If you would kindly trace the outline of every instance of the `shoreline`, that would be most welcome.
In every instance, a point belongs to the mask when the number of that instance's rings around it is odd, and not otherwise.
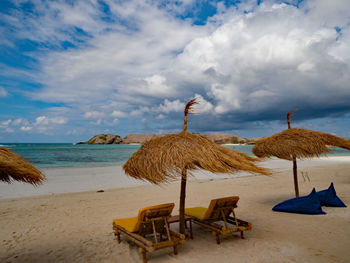
[[[65,166],[45,167],[37,167],[37,168],[42,170],[43,169],[47,170],[54,169],[73,169],[78,168],[76,169],[83,168],[99,168],[108,167],[123,166],[125,162],[121,162],[123,163],[110,163],[102,165],[92,165],[72,166]],[[318,158],[314,158],[304,159],[303,160],[297,159],[297,162],[310,162],[308,161],[314,162],[321,161],[344,162],[350,161],[350,155],[337,155],[335,156],[322,156]],[[275,161],[283,161],[288,162],[290,161],[280,159],[276,157],[270,157],[272,158],[260,159],[259,159],[258,163],[264,162]],[[257,158],[256,156],[252,155],[253,157]]]
[[[61,167],[39,168],[45,173],[47,180],[41,185],[37,187],[23,183],[17,182],[10,184],[4,183],[0,184],[0,200],[32,197],[33,196],[45,196],[103,190],[116,189],[132,188],[145,185],[151,185],[151,183],[145,181],[137,180],[126,175],[123,170],[121,165],[108,165],[104,166],[67,167]],[[346,164],[350,163],[350,156],[335,156],[331,157],[324,157],[305,160],[298,160],[299,177],[301,178],[301,171],[307,172],[314,167],[321,166],[330,166],[340,164]],[[242,177],[257,176],[246,172],[240,172],[233,174],[213,174],[209,172],[201,170],[193,171],[193,176],[189,176],[189,181],[233,179]],[[283,172],[292,171],[292,165],[290,161],[273,158],[260,161],[258,165],[269,169],[276,175]],[[170,183],[178,183],[177,179]]]
[[[304,159],[303,160],[297,159],[297,162],[305,163],[306,162],[312,162],[310,163],[317,162],[350,162],[350,155],[340,155],[338,156],[323,156],[318,158],[314,158]],[[72,166],[65,166],[49,167],[37,168],[42,170],[61,169],[70,169],[91,168],[95,168],[114,167],[118,167],[118,166],[122,167],[125,162],[121,163],[109,164],[102,165]],[[273,161],[291,162],[289,161],[280,159],[276,157],[272,157],[272,158],[261,159],[256,163],[261,163]]]

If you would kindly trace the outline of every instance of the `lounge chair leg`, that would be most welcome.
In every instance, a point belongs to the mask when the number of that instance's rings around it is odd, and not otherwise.
[[[240,231],[241,239],[244,239],[244,232],[242,231]]]
[[[178,254],[177,245],[174,245],[173,248],[174,255],[177,255]]]
[[[192,220],[191,218],[189,222],[190,228],[189,227],[190,234],[190,239],[193,239],[192,224]]]
[[[143,263],[147,263],[146,250],[142,248],[140,248],[140,252],[142,256]]]
[[[216,235],[216,240],[217,244],[220,244],[220,234],[218,233],[214,234]]]
[[[120,238],[120,234],[117,230],[115,233],[115,235],[117,238],[118,244],[122,243],[121,242]]]

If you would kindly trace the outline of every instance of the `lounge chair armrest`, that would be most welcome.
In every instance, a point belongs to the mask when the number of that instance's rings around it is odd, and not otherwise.
[[[173,236],[177,237],[177,238],[185,240],[185,235],[171,230],[169,230],[170,234]]]

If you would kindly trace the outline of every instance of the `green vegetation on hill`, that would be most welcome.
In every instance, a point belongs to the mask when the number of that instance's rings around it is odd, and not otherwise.
[[[95,138],[90,139],[87,143],[90,144],[94,144],[95,142]]]
[[[99,138],[103,140],[106,140],[107,136],[106,134],[102,134],[98,136],[100,137]]]

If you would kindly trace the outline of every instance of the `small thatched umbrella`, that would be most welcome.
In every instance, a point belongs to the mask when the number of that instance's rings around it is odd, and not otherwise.
[[[155,138],[143,144],[141,148],[136,152],[132,156],[123,166],[126,174],[137,179],[146,180],[156,184],[168,182],[176,178],[181,174],[180,215],[180,232],[184,233],[185,229],[184,220],[185,198],[187,174],[187,170],[203,169],[215,173],[231,173],[242,170],[254,173],[269,174],[269,172],[263,168],[257,167],[253,163],[256,159],[222,146],[216,144],[205,136],[187,132],[187,115],[192,113],[192,106],[197,103],[194,98],[186,105],[184,113],[184,131],[178,134],[170,134]]]
[[[350,150],[350,141],[346,139],[329,134],[305,129],[291,128],[290,123],[290,118],[294,111],[290,111],[287,115],[288,129],[284,131],[262,139],[258,141],[252,151],[256,156],[264,158],[274,156],[283,159],[293,161],[293,169],[295,193],[296,197],[298,197],[299,193],[297,173],[297,167],[296,158],[302,159],[315,157],[319,157],[322,153],[326,153],[332,151],[326,146],[332,146],[344,148]]]
[[[4,182],[10,183],[14,180],[29,183],[34,185],[38,185],[42,183],[45,179],[45,177],[41,171],[37,169],[23,158],[9,149],[8,148],[0,147],[0,180]]]

